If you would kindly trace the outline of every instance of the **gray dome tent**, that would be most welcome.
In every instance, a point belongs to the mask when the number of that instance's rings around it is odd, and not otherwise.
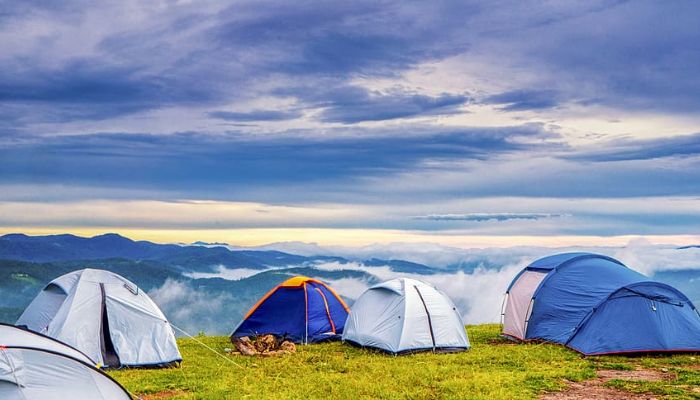
[[[130,366],[166,366],[182,361],[172,328],[161,311],[148,295],[131,282],[116,274],[101,270],[85,269],[66,274],[54,280],[45,287],[21,315],[16,324],[59,340],[83,352],[99,365],[111,367]]]
[[[50,338],[9,325],[0,325],[0,398],[4,400],[54,400],[77,399],[116,400],[131,400],[129,393],[110,377],[92,366],[89,358],[77,350]]]
[[[403,278],[386,281],[371,287],[356,300],[352,307],[344,328],[343,340],[355,345],[374,348],[395,354],[423,351],[446,352],[467,350],[470,346],[464,324],[458,310],[447,295],[434,286],[418,280]]]

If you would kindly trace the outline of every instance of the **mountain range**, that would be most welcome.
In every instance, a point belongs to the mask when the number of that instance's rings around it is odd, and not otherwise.
[[[429,274],[434,270],[426,265],[400,260],[384,260],[373,258],[366,260],[354,260],[332,256],[301,256],[273,250],[232,250],[223,246],[198,243],[192,245],[160,244],[147,241],[135,241],[117,234],[111,233],[88,238],[67,234],[44,236],[30,236],[22,234],[8,234],[0,237],[0,292],[4,293],[0,300],[0,322],[12,323],[31,300],[49,281],[70,271],[89,267],[113,271],[134,282],[148,292],[164,287],[167,281],[178,283],[167,287],[187,292],[205,293],[213,299],[227,298],[226,314],[221,317],[229,327],[262,295],[276,284],[293,275],[301,274],[327,280],[354,279],[369,285],[379,280],[370,273],[341,267],[353,263],[360,263],[368,267],[386,267],[395,273]],[[190,316],[187,321],[180,321],[191,329],[221,332],[213,321],[203,323],[198,316]],[[249,272],[239,279],[223,279],[217,275],[223,270],[241,270]],[[325,264],[339,265],[335,270],[324,270],[316,267]],[[207,278],[194,278],[205,274]]]
[[[444,288],[467,318],[479,322],[496,321],[504,289],[523,261],[516,249],[495,251],[491,256],[468,251],[469,256],[456,263],[444,264],[438,267],[397,259],[341,257],[325,254],[303,256],[270,249],[254,250],[234,248],[223,243],[161,244],[145,241],[137,241],[111,233],[88,238],[68,234],[45,236],[30,236],[22,234],[9,234],[0,237],[0,322],[13,323],[37,293],[52,279],[71,271],[90,267],[113,271],[132,281],[148,292],[174,324],[191,332],[203,331],[213,334],[229,333],[250,306],[268,290],[289,277],[299,274],[321,279],[333,285],[349,304],[368,286],[398,275],[414,275]],[[700,302],[700,266],[696,268],[660,270],[653,273],[652,278],[675,286],[696,302]],[[694,248],[674,250],[680,252],[695,252]]]

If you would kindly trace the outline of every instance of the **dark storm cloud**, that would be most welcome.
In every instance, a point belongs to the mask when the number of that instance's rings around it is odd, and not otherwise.
[[[557,95],[554,91],[519,90],[517,91],[510,91],[487,97],[484,102],[488,104],[496,104],[501,105],[500,109],[507,111],[534,110],[550,108],[554,107],[558,104]]]
[[[599,148],[588,151],[584,151],[568,156],[572,159],[595,161],[603,162],[608,161],[643,160],[648,160],[661,158],[688,157],[700,155],[700,133],[686,135],[642,140],[626,139],[609,142]]]
[[[257,121],[279,121],[290,120],[298,118],[303,114],[297,111],[291,111],[287,112],[285,111],[263,110],[255,110],[248,112],[239,112],[219,111],[209,112],[208,115],[214,118],[230,121],[252,122]]]
[[[496,155],[519,151],[541,145],[522,143],[518,140],[550,137],[548,133],[529,126],[504,129],[426,130],[420,134],[406,135],[398,142],[392,130],[376,136],[377,131],[367,131],[365,135],[344,135],[341,130],[336,137],[322,138],[311,135],[290,134],[256,138],[234,133],[214,136],[191,133],[169,135],[129,134],[109,134],[53,137],[0,146],[0,154],[3,160],[3,183],[45,183],[63,181],[78,185],[114,185],[129,188],[150,188],[163,190],[186,187],[194,192],[208,189],[237,187],[245,184],[249,189],[278,184],[303,186],[315,182],[326,182],[335,186],[349,180],[396,173],[430,160],[484,160]]]
[[[450,1],[426,3],[398,2],[294,2],[241,2],[223,9],[180,5],[149,10],[148,18],[126,30],[101,31],[98,45],[77,56],[46,65],[40,54],[22,54],[23,45],[8,39],[3,49],[6,56],[0,63],[0,101],[4,105],[31,102],[49,107],[56,120],[96,119],[166,107],[197,104],[216,112],[221,103],[276,94],[280,89],[307,86],[339,88],[323,92],[321,121],[349,123],[407,117],[464,103],[464,88],[435,97],[406,93],[360,94],[349,104],[336,97],[338,90],[350,90],[355,77],[394,77],[419,64],[457,55],[476,58],[495,67],[512,64],[536,79],[534,84],[483,95],[484,102],[501,105],[502,111],[544,110],[568,101],[630,109],[651,109],[685,113],[700,109],[700,76],[696,72],[700,57],[697,1],[681,1],[662,5],[652,1],[632,2],[603,1],[546,7],[524,2],[495,4]],[[108,16],[93,17],[98,5],[67,1],[59,8],[46,3],[6,2],[2,15],[8,22],[26,21],[55,14],[57,18],[40,20],[45,24],[69,24]],[[20,107],[23,123],[31,125],[33,119],[44,122],[43,113]],[[300,107],[315,107],[320,102],[297,92]],[[503,82],[517,83],[517,76],[503,76]],[[277,83],[262,88],[257,85],[269,79]]]
[[[351,124],[364,121],[379,121],[424,115],[430,115],[451,114],[460,112],[459,108],[469,102],[470,98],[465,95],[454,95],[445,93],[437,96],[422,95],[397,88],[386,92],[374,92],[358,86],[346,85],[332,88],[316,87],[293,87],[278,91],[280,95],[293,96],[301,100],[310,107],[321,109],[320,120],[327,122],[338,122],[346,124]]]
[[[447,1],[425,2],[265,2],[172,4],[143,2],[130,5],[83,2],[2,2],[0,15],[0,184],[88,188],[79,196],[90,198],[90,188],[114,189],[94,193],[176,193],[179,198],[271,201],[402,202],[442,201],[489,196],[596,198],[700,195],[699,134],[646,140],[630,139],[568,144],[542,126],[529,124],[491,128],[446,126],[434,116],[463,114],[483,106],[500,109],[499,118],[527,111],[554,126],[573,108],[603,110],[603,114],[680,116],[694,118],[700,110],[700,44],[699,3],[695,1],[596,1],[573,3]],[[258,126],[274,121],[307,127],[293,132],[282,126],[278,131]],[[487,113],[484,125],[501,124]],[[425,74],[414,81],[404,78],[408,73]],[[49,195],[39,190],[30,194],[40,200]],[[421,117],[421,126],[402,119]],[[280,109],[266,104],[289,104]],[[241,131],[225,132],[235,125]],[[481,124],[477,115],[470,123]]]

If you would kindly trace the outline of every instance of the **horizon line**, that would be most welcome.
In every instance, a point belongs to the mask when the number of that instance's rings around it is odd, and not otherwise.
[[[0,227],[0,235],[13,234],[25,234],[31,236],[66,234],[84,237],[92,237],[110,233],[115,233],[133,240],[144,240],[161,243],[191,244],[197,241],[223,243],[237,247],[259,247],[274,244],[294,242],[324,246],[336,246],[357,247],[387,244],[434,244],[465,249],[491,247],[506,248],[524,246],[549,247],[598,246],[623,247],[634,241],[644,241],[654,245],[668,245],[683,246],[700,244],[700,235],[652,235],[644,234],[612,235],[608,236],[600,235],[471,235],[460,232],[456,233],[442,233],[419,231],[380,229],[312,228],[255,228],[221,229],[171,229],[92,227]]]

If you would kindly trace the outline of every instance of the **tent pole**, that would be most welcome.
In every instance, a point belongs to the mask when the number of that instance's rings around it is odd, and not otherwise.
[[[308,344],[308,321],[309,323],[308,314],[308,296],[307,285],[305,281],[303,284],[304,293],[305,297],[305,332],[304,345]]]

